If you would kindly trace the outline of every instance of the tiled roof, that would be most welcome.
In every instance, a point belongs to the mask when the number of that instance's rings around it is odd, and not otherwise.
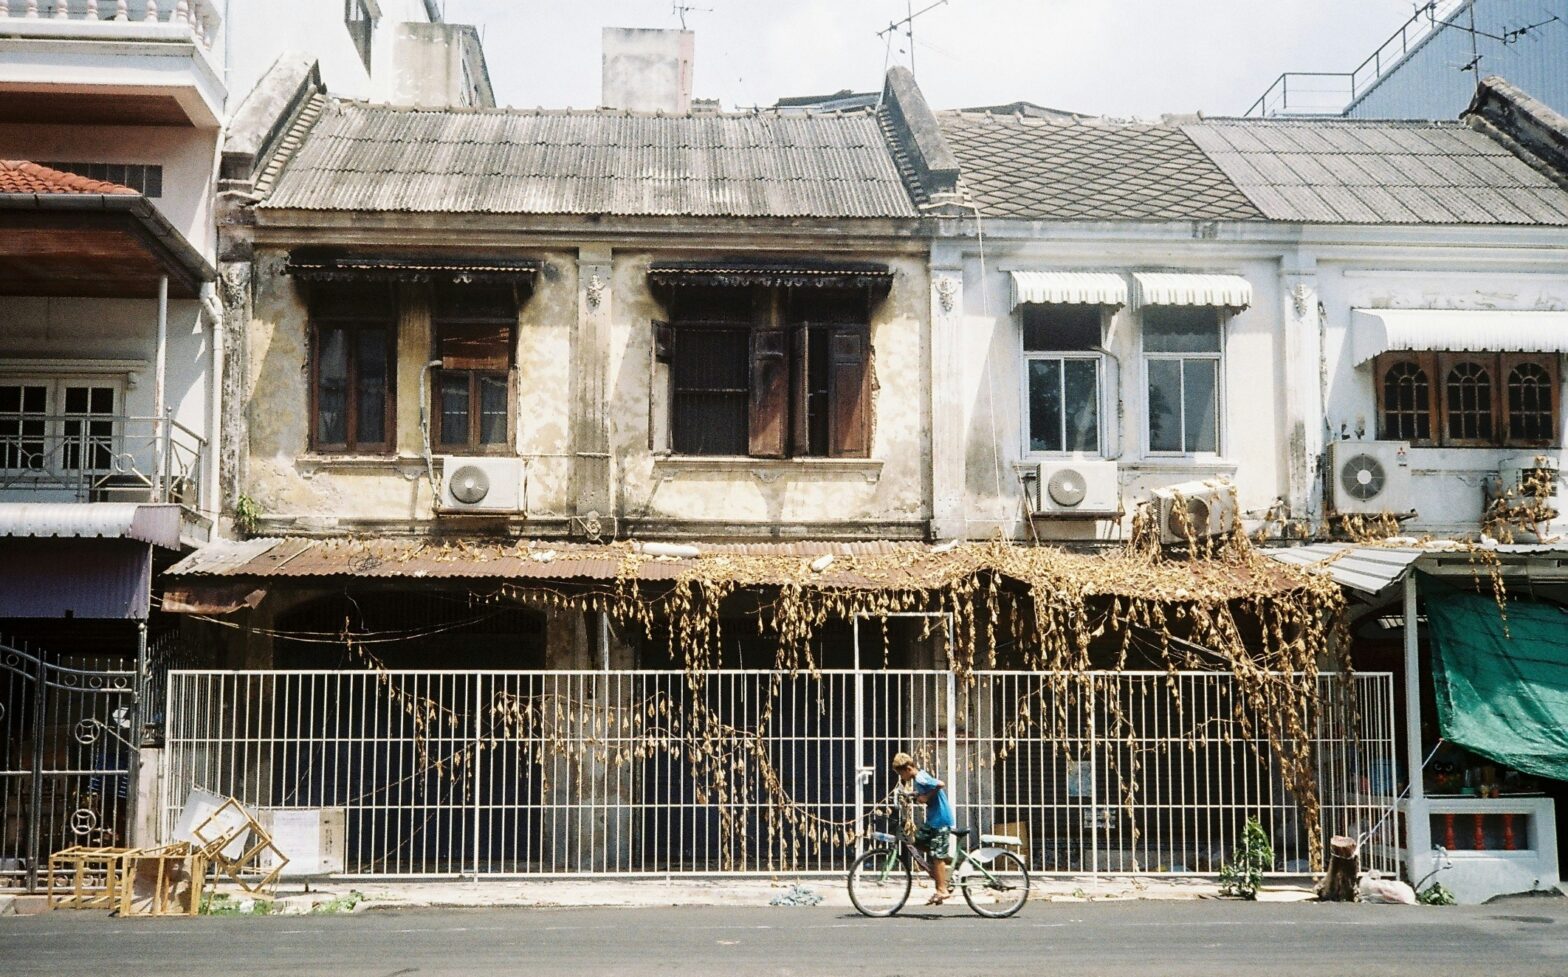
[[[1092,120],[1081,121],[944,111],[937,114],[943,134],[960,164],[964,188],[984,216],[1063,221],[1258,219],[1264,216],[1177,125]]]
[[[1269,121],[1234,121],[1190,123],[1182,129],[1269,219],[1296,222],[1344,223],[1568,225],[1568,193],[1489,136],[1460,123],[1327,120]]]
[[[278,180],[264,207],[346,211],[776,217],[905,218],[917,215],[873,114],[652,116],[613,111],[417,110],[332,101]]]
[[[138,194],[136,190],[114,183],[91,179],[26,161],[0,160],[0,194]]]

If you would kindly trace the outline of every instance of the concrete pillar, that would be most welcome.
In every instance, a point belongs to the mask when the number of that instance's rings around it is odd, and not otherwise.
[[[130,785],[136,796],[134,821],[128,826],[130,847],[148,847],[161,843],[163,832],[161,797],[164,774],[164,749],[154,747],[141,747],[136,771],[136,782]]]
[[[939,255],[933,250],[930,289],[930,336],[929,419],[931,468],[930,483],[931,520],[930,533],[933,538],[957,538],[965,535],[965,460],[962,357],[964,310],[962,258],[956,251]]]
[[[1283,258],[1280,270],[1281,320],[1284,324],[1282,367],[1285,484],[1282,489],[1293,519],[1316,519],[1323,514],[1323,499],[1316,489],[1317,464],[1324,450],[1324,371],[1316,260],[1313,256],[1292,252]]]
[[[613,301],[611,247],[598,244],[580,247],[578,265],[578,317],[571,348],[572,378],[572,442],[574,453],[571,482],[575,505],[574,534],[593,538],[614,536],[611,491],[612,475],[609,448],[606,381]]]

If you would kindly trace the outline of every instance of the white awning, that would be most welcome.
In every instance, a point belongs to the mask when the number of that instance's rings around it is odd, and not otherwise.
[[[1568,353],[1568,312],[1558,311],[1353,309],[1352,314],[1352,351],[1355,365],[1359,365],[1382,353],[1390,351],[1467,351]]]
[[[1136,305],[1141,306],[1209,306],[1242,309],[1250,307],[1252,300],[1252,287],[1248,280],[1238,275],[1140,272],[1133,274],[1136,290]]]
[[[0,503],[0,537],[49,538],[102,538],[131,539],[173,549],[180,549],[180,506],[171,504],[100,503]]]
[[[1114,272],[1012,271],[1013,307],[1028,303],[1124,306],[1128,299],[1128,287],[1124,276]]]

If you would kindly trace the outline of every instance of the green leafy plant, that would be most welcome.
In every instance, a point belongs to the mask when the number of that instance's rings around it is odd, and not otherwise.
[[[310,910],[312,914],[327,914],[348,913],[352,912],[363,898],[363,894],[354,889],[347,893],[316,905]]]
[[[253,915],[270,915],[275,911],[275,905],[271,901],[259,899],[238,899],[224,893],[211,893],[203,897],[199,911],[201,915],[224,916]]]
[[[242,493],[236,501],[234,508],[234,519],[236,527],[245,535],[252,535],[258,530],[261,513],[260,508],[252,498]]]
[[[1451,906],[1457,904],[1457,899],[1452,892],[1440,883],[1435,883],[1417,895],[1417,900],[1420,904],[1436,906]]]
[[[1222,865],[1219,878],[1221,894],[1249,900],[1255,900],[1264,872],[1272,867],[1275,856],[1271,843],[1258,818],[1250,816],[1246,823],[1241,844],[1235,849],[1232,860]]]

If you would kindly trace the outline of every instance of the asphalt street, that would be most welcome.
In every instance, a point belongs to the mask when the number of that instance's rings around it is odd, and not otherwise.
[[[1018,975],[1258,975],[1375,977],[1568,974],[1568,899],[1524,899],[1488,906],[1443,908],[1309,904],[1248,904],[1213,902],[1032,903],[1014,920],[984,920],[952,907],[882,921],[824,908],[512,909],[374,911],[348,916],[118,920],[96,913],[67,912],[0,919],[0,973],[10,977],[104,977],[108,975],[266,975],[360,977],[496,974],[579,975],[679,974],[683,977],[777,975],[939,975],[943,977]]]

